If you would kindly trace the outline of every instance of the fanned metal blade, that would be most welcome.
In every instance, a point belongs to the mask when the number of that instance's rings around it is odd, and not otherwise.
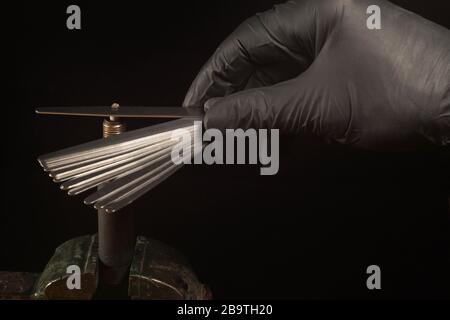
[[[101,185],[101,188],[85,199],[85,203],[112,213],[121,209],[158,185],[183,166],[172,162],[171,153],[174,146],[184,150],[190,150],[189,154],[183,154],[183,161],[193,156],[192,151],[199,152],[198,148],[194,148],[193,133],[201,127],[201,122],[196,122],[197,118],[184,118],[128,132],[115,136],[90,142],[41,156],[39,161],[55,182],[62,182],[61,189],[67,190],[69,195],[76,195]]]
[[[180,164],[175,164],[171,161],[166,163],[158,169],[163,169],[161,170],[156,170],[150,173],[150,177],[144,182],[135,184],[129,188],[125,189],[125,191],[111,202],[102,205],[101,208],[105,209],[107,213],[113,213],[121,209],[130,204],[140,197],[154,188],[164,181],[172,175],[183,166],[183,162]]]
[[[117,153],[129,151],[144,145],[158,142],[166,138],[170,138],[173,130],[192,127],[193,123],[193,119],[179,119],[147,127],[140,129],[127,132],[104,139],[100,139],[58,151],[41,156],[38,159],[39,163],[43,166],[46,172],[56,168],[85,161],[91,159],[117,155]]]
[[[85,164],[68,166],[50,171],[50,176],[54,178],[55,182],[61,182],[68,179],[81,177],[105,169],[128,163],[130,162],[159,151],[168,147],[176,145],[179,141],[175,140],[180,136],[175,134],[170,138],[166,138],[159,142],[154,143],[137,148],[136,150],[132,149],[128,152],[117,155],[111,156]],[[192,128],[187,131],[192,132]]]
[[[120,106],[120,108],[115,109],[110,106],[76,106],[72,107],[40,107],[36,108],[36,114],[57,115],[82,116],[109,117],[131,117],[140,118],[167,119],[190,118],[197,118],[202,116],[203,112],[200,108],[192,107],[188,108],[176,107],[162,107],[124,106]]]

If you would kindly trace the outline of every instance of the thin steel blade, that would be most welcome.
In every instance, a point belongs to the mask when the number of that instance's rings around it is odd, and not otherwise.
[[[105,117],[126,117],[164,119],[195,118],[201,117],[203,113],[202,109],[194,107],[190,108],[176,107],[154,107],[132,106],[120,106],[120,108],[115,109],[110,106],[76,106],[72,107],[39,107],[35,110],[37,114],[52,115],[88,116]]]
[[[67,169],[63,169],[59,168],[50,172],[50,176],[53,177],[55,182],[61,182],[71,178],[84,176],[105,169],[114,167],[120,164],[124,164],[158,151],[166,147],[174,145],[178,143],[181,136],[175,134],[170,138],[168,138],[156,143],[141,147],[132,151],[108,157],[102,160],[76,166],[71,166]],[[188,131],[192,133],[192,130]]]
[[[188,119],[180,119],[124,133],[119,135],[113,136],[106,139],[100,139],[40,156],[38,160],[45,169],[49,171],[55,168],[101,156],[111,155],[134,148],[139,145],[149,144],[171,136],[171,131],[178,129],[193,127],[193,121]]]
[[[107,213],[113,213],[123,208],[133,202],[140,197],[164,181],[182,167],[183,167],[183,163],[179,164],[175,164],[171,162],[161,171],[154,175],[149,179],[143,183],[139,184],[114,200],[114,201],[104,206]],[[189,156],[184,157],[183,161],[189,157],[192,155],[187,155]],[[193,147],[194,151],[198,152],[197,148]]]

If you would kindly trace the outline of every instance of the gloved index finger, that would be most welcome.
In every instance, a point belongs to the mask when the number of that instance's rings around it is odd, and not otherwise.
[[[263,50],[265,49],[264,42],[262,38],[260,22],[254,17],[247,20],[243,23],[227,38],[222,43],[201,69],[188,91],[184,101],[183,106],[202,106],[209,98],[216,97],[221,97],[237,91],[244,87],[248,79],[254,70],[254,64],[252,63],[249,51],[253,51],[255,47],[259,47]]]
[[[266,66],[283,63],[289,67],[271,68],[282,74],[291,69],[288,73],[292,76],[292,68],[300,67],[304,70],[307,63],[304,56],[292,49],[290,34],[286,32],[284,24],[286,19],[282,19],[291,4],[278,5],[273,9],[256,15],[243,22],[218,48],[212,56],[201,69],[187,93],[183,104],[186,108],[192,106],[201,107],[209,99],[215,97],[222,97],[244,89],[251,76],[256,72],[262,70]],[[290,77],[277,74],[274,78],[278,81],[286,80]]]

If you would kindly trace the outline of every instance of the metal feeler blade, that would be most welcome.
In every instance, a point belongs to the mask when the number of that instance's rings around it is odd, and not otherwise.
[[[161,155],[170,153],[173,145],[169,144],[170,145],[165,146],[158,151],[149,154],[144,156],[139,156],[137,160],[124,163],[126,164],[118,163],[114,163],[111,167],[95,169],[91,170],[91,173],[86,175],[85,173],[78,175],[71,179],[62,183],[61,185],[61,189],[65,190],[77,187],[80,187],[84,184],[90,184],[95,181],[102,181],[106,179],[112,178],[116,175],[152,160]]]
[[[131,183],[138,181],[144,177],[146,173],[160,167],[163,163],[167,162],[168,158],[165,158],[160,161],[148,167],[141,168],[135,172],[116,179],[113,181],[106,183],[103,188],[99,189],[94,193],[88,196],[84,201],[85,204],[90,205],[107,198],[118,193],[125,188]]]
[[[105,177],[91,181],[91,182],[69,189],[68,192],[69,195],[76,195],[98,186],[101,185],[105,187],[111,183],[111,182],[139,171],[146,167],[153,166],[154,164],[169,158],[169,155],[165,154],[157,158],[152,161],[146,163],[132,168],[117,175],[112,177]]]
[[[70,195],[75,195],[101,185],[101,189],[96,191],[85,199],[85,204],[94,204],[95,207],[104,208],[106,212],[116,212],[142,195],[158,185],[183,166],[172,163],[171,155],[174,145],[180,145],[183,150],[194,147],[192,140],[192,132],[199,129],[201,123],[194,122],[202,118],[190,118],[188,119],[180,119],[124,133],[119,135],[97,140],[61,150],[41,156],[38,160],[42,166],[56,182],[62,182],[61,188],[67,190]],[[188,142],[184,141],[184,133],[189,133],[190,138]],[[191,153],[184,158],[191,158]]]
[[[53,177],[56,182],[60,182],[76,177],[80,177],[105,169],[117,166],[118,165],[127,163],[153,153],[160,150],[165,147],[172,145],[166,142],[158,145],[158,147],[152,146],[141,149],[134,151],[129,154],[125,154],[115,157],[110,158],[74,168],[67,170],[54,171],[50,173],[50,176]]]
[[[171,165],[171,160],[167,161],[164,161],[161,165],[151,168],[148,172],[116,189],[111,193],[104,196],[95,203],[94,208],[97,209],[102,209],[106,206],[114,202],[121,197],[127,195],[131,191],[143,184],[148,180],[151,179]]]
[[[165,139],[161,142],[155,143],[130,152],[121,154],[117,156],[109,157],[103,160],[95,162],[69,169],[52,171],[50,174],[58,183],[71,178],[83,176],[98,171],[108,168],[114,167],[120,164],[124,164],[158,151],[169,146],[172,146],[178,143],[182,136],[178,135],[174,135],[169,139]]]
[[[89,175],[75,178],[67,181],[61,184],[61,189],[65,190],[70,189],[76,187],[80,187],[85,184],[88,184],[94,181],[99,181],[97,180],[106,181],[112,178],[118,174],[122,173],[128,170],[150,162],[159,157],[170,154],[171,149],[170,145],[161,150],[139,159],[126,164],[117,166],[117,167],[112,169],[108,168],[100,171],[101,172],[95,172]]]
[[[182,163],[177,165],[178,164],[171,163],[168,167],[159,173],[154,176],[144,183],[139,185],[118,198],[111,203],[103,207],[107,213],[113,213],[123,208],[133,202],[140,197],[158,185],[169,177],[182,167],[183,165]],[[183,158],[186,159],[192,155],[188,155],[190,156]]]
[[[140,118],[166,119],[191,118],[197,118],[202,117],[203,111],[201,107],[193,107],[185,108],[177,106],[153,106],[149,107],[145,106],[122,106],[118,109],[114,109],[109,106],[78,106],[74,107],[40,107],[36,108],[36,113],[40,114],[57,115],[93,116],[102,117],[118,117],[125,118],[129,117]]]
[[[52,171],[62,166],[80,162],[81,161],[88,160],[97,157],[106,156],[111,157],[115,156],[119,152],[129,152],[137,147],[141,147],[147,145],[153,144],[172,136],[172,130],[167,132],[147,137],[138,138],[138,139],[120,143],[121,144],[115,145],[110,145],[107,149],[100,147],[95,149],[91,149],[75,155],[71,155],[62,159],[53,161],[52,163],[45,163],[48,170]],[[109,138],[104,140],[111,139]]]
[[[49,172],[53,175],[62,171],[70,170],[80,168],[84,166],[93,165],[103,160],[107,161],[118,156],[125,156],[132,152],[139,152],[138,150],[166,142],[181,136],[181,134],[177,134],[173,130],[170,136],[168,134],[161,136],[159,141],[154,141],[154,139],[150,141],[144,140],[137,144],[133,144],[130,148],[123,149],[119,149],[115,152],[110,154],[106,154],[98,156],[94,156],[90,158],[73,162],[66,164],[53,164],[51,169],[44,170]],[[190,126],[184,129],[190,133],[195,129]]]
[[[121,191],[136,183],[145,179],[160,170],[165,166],[170,165],[172,162],[171,156],[163,159],[165,161],[160,161],[150,166],[147,166],[140,170],[132,174],[127,175],[119,178],[106,184],[100,189],[96,192],[85,199],[85,204],[91,204],[101,200],[103,204],[95,205],[100,207],[104,204],[104,200],[111,197],[112,195],[116,196],[120,194]],[[181,148],[190,147],[187,143],[183,145],[180,145]]]
[[[38,160],[44,167],[49,168],[55,165],[72,161],[74,162],[97,155],[112,153],[114,153],[121,149],[129,147],[142,142],[155,140],[156,141],[165,135],[169,136],[171,131],[182,128],[189,127],[194,125],[192,120],[180,119],[123,133],[119,135],[109,137],[108,139],[100,139],[40,156]]]
[[[89,177],[90,178],[80,182],[76,181],[76,185],[68,189],[68,195],[76,195],[83,192],[95,187],[101,184],[105,184],[101,190],[108,187],[112,180],[116,180],[120,178],[125,177],[144,168],[146,168],[166,159],[170,162],[171,147],[163,150],[150,156],[140,160],[132,165],[128,166],[123,166],[116,169],[112,171],[104,171],[101,175]]]

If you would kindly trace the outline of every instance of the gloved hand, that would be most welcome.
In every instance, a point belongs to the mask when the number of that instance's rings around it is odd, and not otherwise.
[[[185,97],[184,106],[204,106],[206,128],[278,128],[283,134],[313,134],[328,140],[370,149],[404,148],[415,147],[425,142],[440,145],[450,145],[450,31],[384,0],[300,0],[288,2],[246,20],[223,42],[198,74]],[[374,4],[381,8],[381,30],[370,30],[367,26],[367,8]]]

